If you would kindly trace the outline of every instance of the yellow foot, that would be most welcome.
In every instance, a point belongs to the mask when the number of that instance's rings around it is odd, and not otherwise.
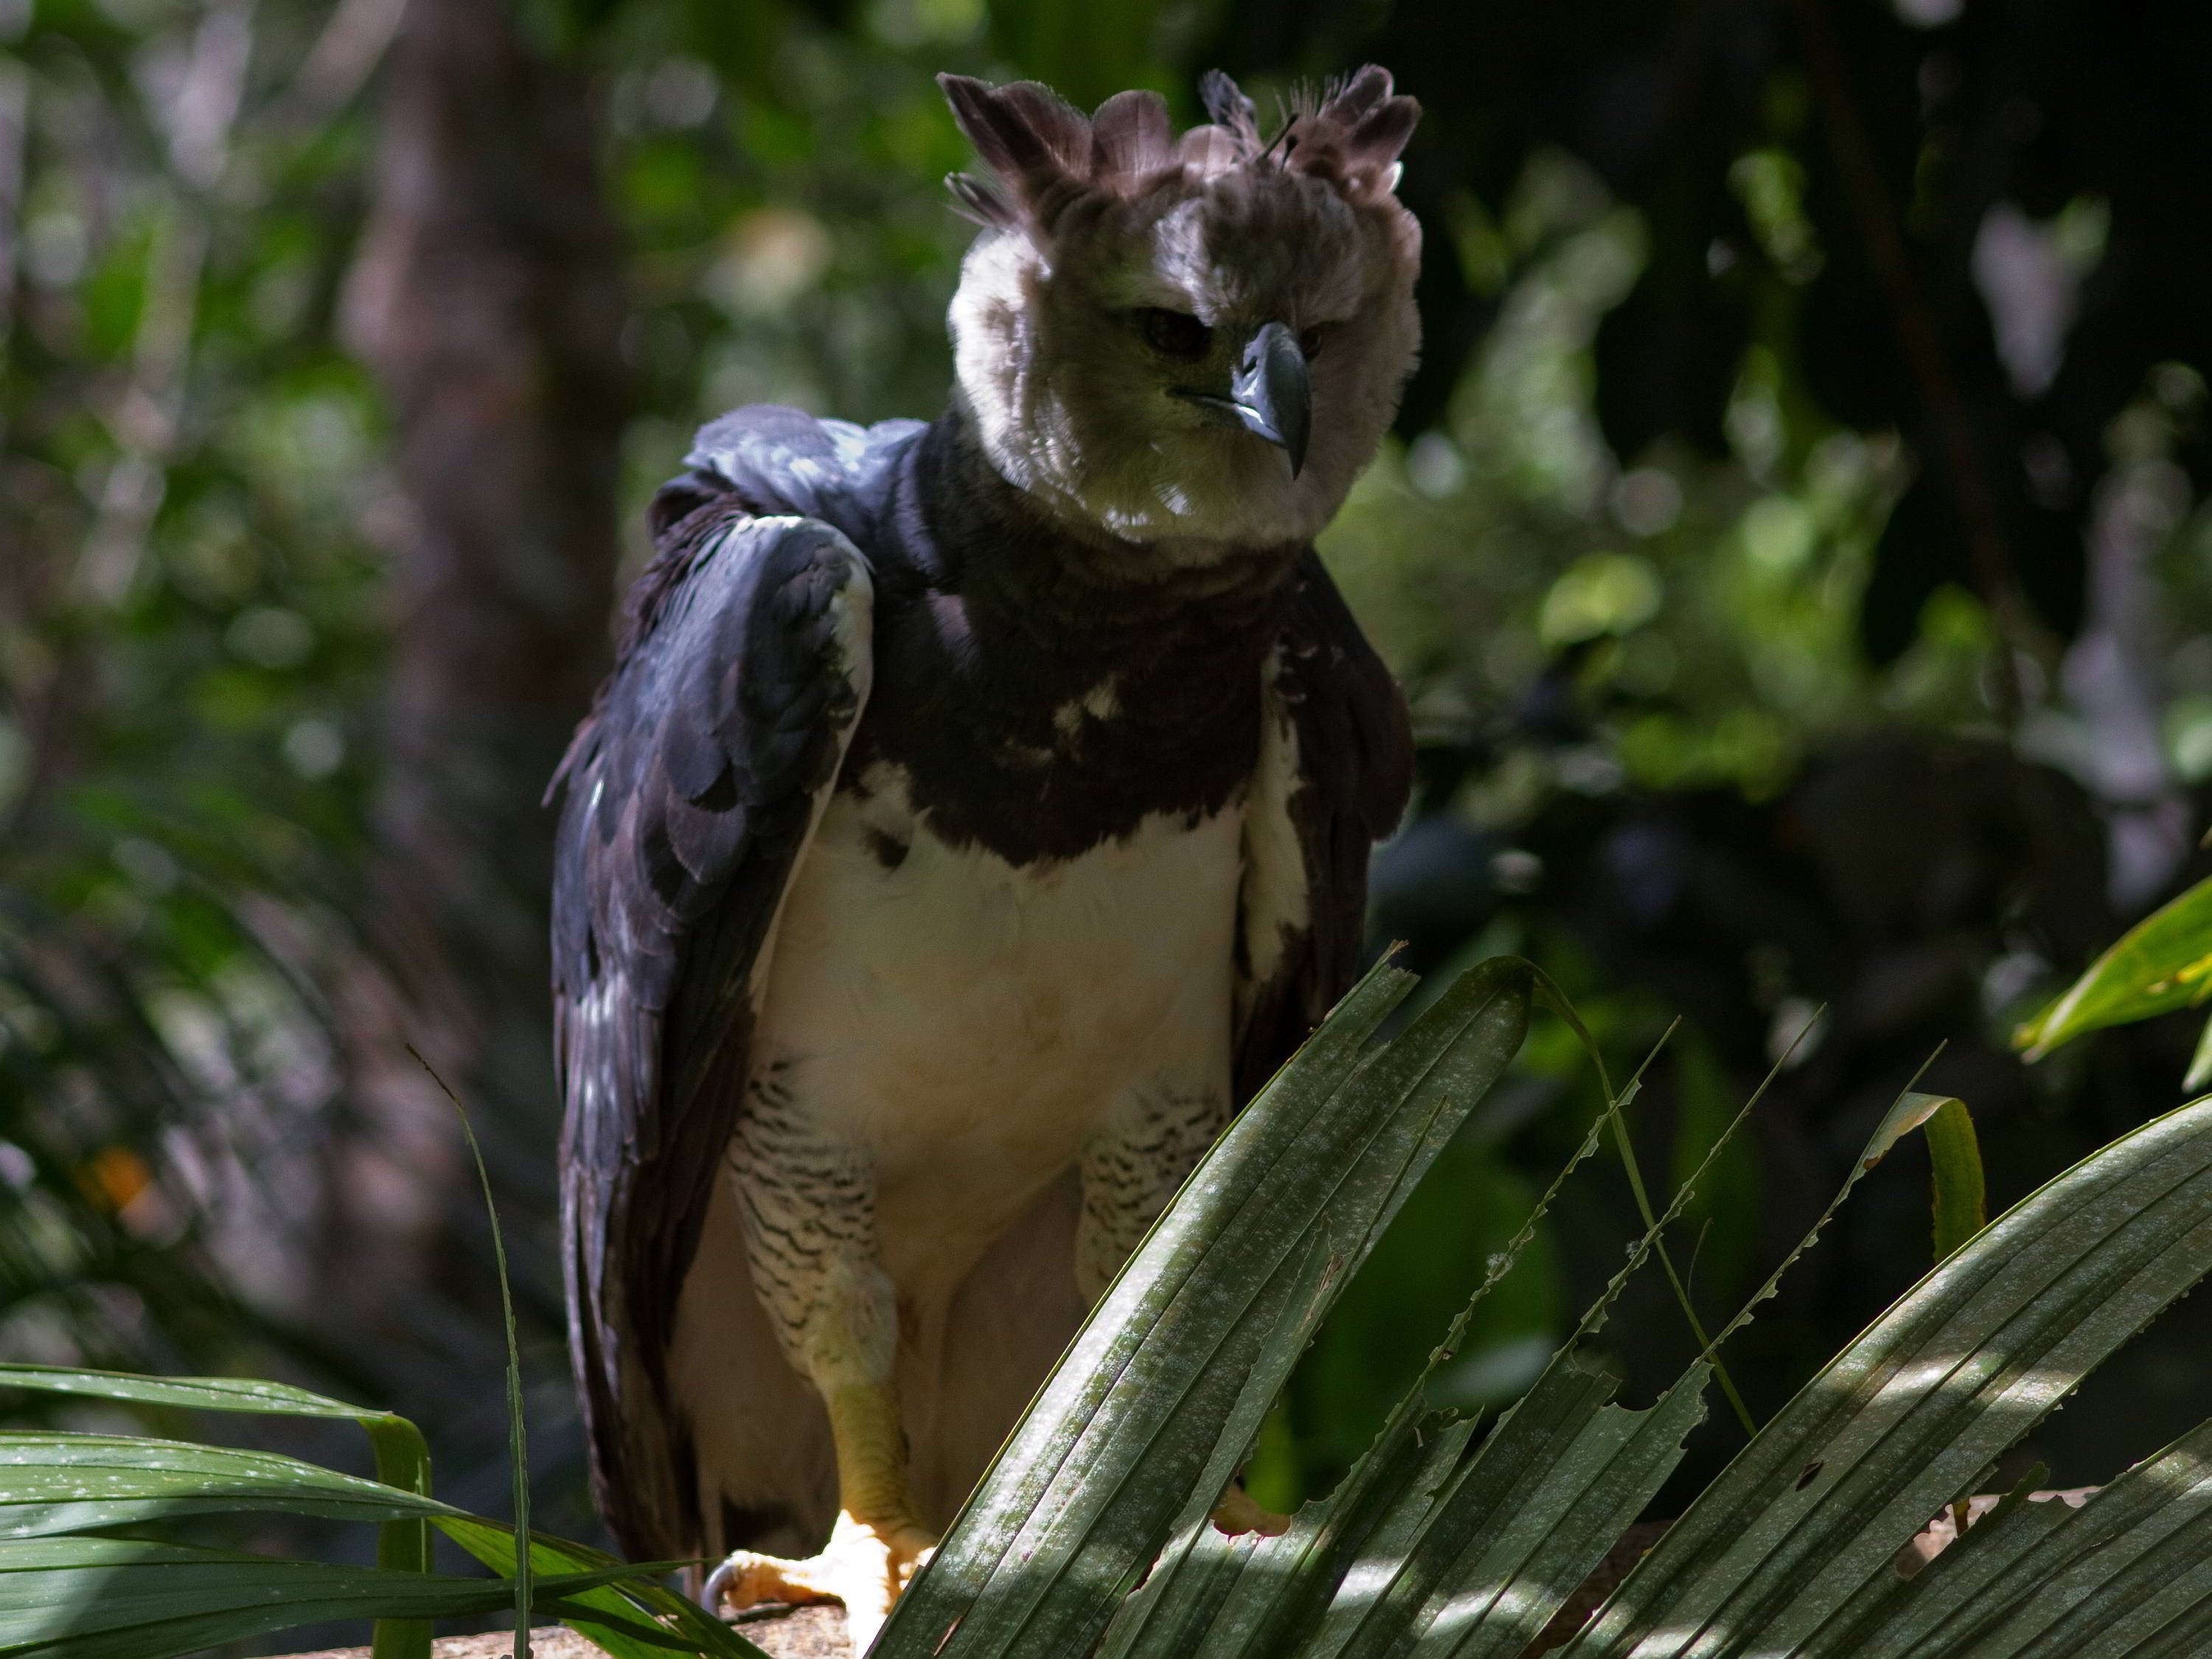
[[[1267,1537],[1279,1536],[1286,1532],[1291,1523],[1290,1516],[1268,1510],[1252,1499],[1241,1486],[1232,1486],[1212,1511],[1212,1519],[1216,1528],[1230,1535],[1255,1532]]]
[[[765,1602],[841,1602],[846,1607],[851,1649],[855,1656],[865,1653],[916,1570],[929,1558],[938,1540],[925,1529],[909,1521],[869,1522],[842,1511],[824,1549],[813,1559],[793,1560],[744,1551],[732,1553],[708,1578],[703,1598],[710,1610],[740,1609]]]

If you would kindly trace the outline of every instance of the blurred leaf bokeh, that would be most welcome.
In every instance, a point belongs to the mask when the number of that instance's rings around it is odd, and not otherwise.
[[[1693,1206],[1681,1258],[1701,1306],[1732,1305],[1806,1228],[1890,1099],[1941,1045],[1919,1086],[1972,1107],[1996,1207],[2175,1101],[2195,1034],[2186,1016],[2102,1033],[2026,1070],[2007,1039],[2124,927],[2195,880],[2212,750],[2212,454],[2204,419],[2212,159],[2181,5],[1915,0],[1472,7],[1427,0],[0,0],[0,1355],[12,1360],[296,1376],[434,1424],[444,1492],[480,1511],[503,1501],[500,1336],[489,1237],[450,1113],[404,1052],[416,1043],[469,1099],[511,1231],[546,1525],[590,1536],[550,1248],[554,1119],[543,971],[544,780],[605,662],[612,594],[643,551],[641,505],[708,415],[763,399],[861,420],[933,412],[950,374],[942,319],[967,234],[937,182],[967,161],[933,76],[1041,76],[1084,102],[1148,84],[1193,119],[1197,73],[1227,67],[1261,98],[1373,58],[1425,106],[1401,189],[1425,224],[1425,354],[1397,432],[1323,550],[1413,700],[1422,761],[1415,814],[1376,862],[1376,930],[1426,969],[1519,951],[1564,983],[1624,1066],[1680,1017],[1635,1110],[1645,1169],[1686,1170],[1776,1063],[1762,1108]],[[1284,1503],[1341,1472],[1602,1100],[1571,1036],[1540,1027],[1522,1060],[1413,1200],[1327,1328],[1264,1437],[1255,1491]],[[1730,1363],[1768,1410],[1928,1264],[1926,1168],[1915,1150],[1887,1164]],[[1431,1391],[1439,1404],[1498,1405],[1523,1389],[1637,1232],[1626,1187],[1569,1194]],[[2097,1480],[2190,1425],[2212,1311],[2182,1307],[2025,1449],[2063,1485]],[[1688,1358],[1679,1314],[1631,1296],[1598,1339],[1634,1394],[1663,1387]],[[1700,1484],[1735,1442],[1709,1425],[1681,1476]]]

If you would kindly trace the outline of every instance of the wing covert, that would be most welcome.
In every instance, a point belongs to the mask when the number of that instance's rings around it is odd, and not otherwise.
[[[660,532],[660,556],[635,590],[629,637],[554,782],[566,795],[556,841],[553,939],[557,1055],[566,1109],[562,1149],[562,1210],[572,1342],[602,1511],[632,1551],[683,1553],[696,1527],[683,1425],[670,1421],[663,1366],[674,1308],[743,1096],[746,1048],[777,909],[832,785],[871,681],[872,574],[846,535],[811,518],[755,516],[734,493],[708,493]]]

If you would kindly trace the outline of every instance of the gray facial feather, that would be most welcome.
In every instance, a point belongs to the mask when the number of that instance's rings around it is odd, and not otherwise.
[[[994,89],[963,77],[941,76],[957,121],[995,177],[995,187],[962,179],[954,191],[986,229],[969,253],[951,312],[959,386],[988,453],[1000,473],[1064,520],[1185,562],[1216,558],[1225,547],[1304,544],[1328,521],[1386,431],[1419,344],[1413,292],[1421,242],[1418,225],[1393,194],[1401,153],[1419,112],[1372,66],[1293,114],[1271,145],[1261,146],[1250,102],[1225,76],[1209,75],[1201,90],[1214,122],[1176,137],[1156,94],[1121,93],[1087,118],[1035,82]],[[1312,436],[1303,470],[1293,477],[1284,451],[1220,416],[1240,351],[1270,321],[1311,335]],[[1170,356],[1147,341],[1142,318],[1150,308],[1186,313],[1208,326],[1212,345],[1200,358]]]

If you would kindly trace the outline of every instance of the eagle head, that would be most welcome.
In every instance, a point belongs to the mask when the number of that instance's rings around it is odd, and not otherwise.
[[[1419,111],[1371,65],[1322,95],[1304,100],[1264,143],[1249,99],[1218,70],[1201,87],[1212,122],[1176,136],[1158,93],[1123,92],[1086,117],[1035,82],[992,88],[964,76],[939,77],[957,121],[992,176],[947,181],[983,232],[968,255],[951,312],[959,395],[995,468],[1057,516],[1130,542],[1212,549],[1304,544],[1328,522],[1378,446],[1416,356],[1419,227],[1395,196],[1401,152]]]

